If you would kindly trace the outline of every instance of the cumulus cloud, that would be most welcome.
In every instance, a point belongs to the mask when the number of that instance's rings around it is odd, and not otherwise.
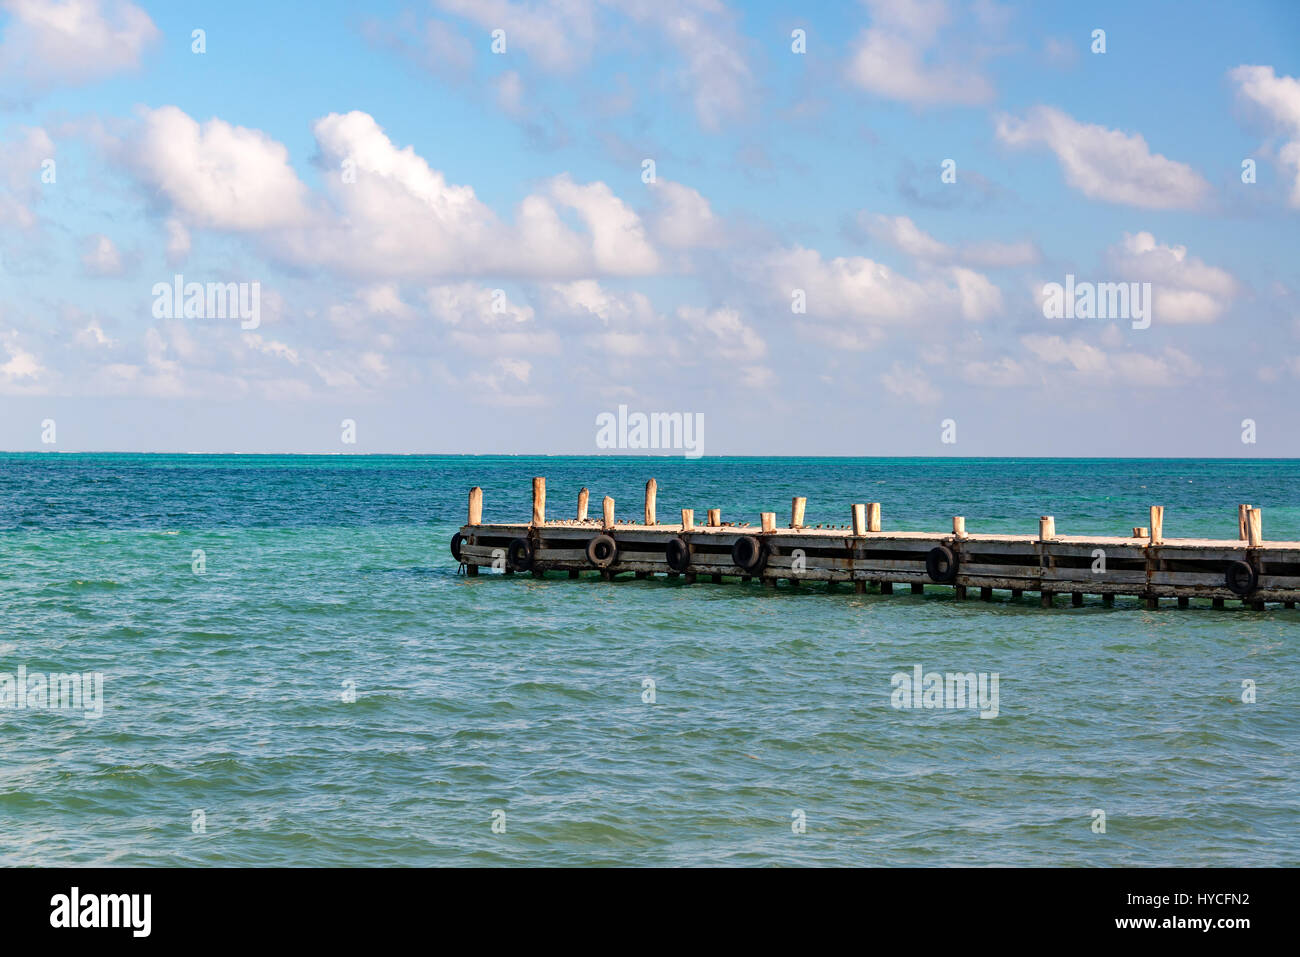
[[[1043,144],[1056,155],[1068,184],[1090,198],[1148,209],[1186,209],[1198,206],[1209,190],[1206,181],[1188,165],[1151,152],[1143,136],[1080,122],[1057,108],[1040,106],[1030,109],[1023,120],[1002,114],[996,121],[997,138],[1014,149]]]
[[[1099,383],[1119,382],[1134,386],[1170,387],[1200,376],[1203,368],[1193,358],[1180,350],[1171,347],[1156,355],[1133,352],[1107,352],[1077,337],[1068,339],[1060,336],[1029,335],[1021,338],[1022,345],[1042,363],[1065,367],[1080,380]]]
[[[190,226],[229,230],[264,230],[303,222],[308,217],[306,188],[290,164],[287,149],[261,131],[235,126],[215,117],[201,124],[174,105],[142,110],[138,129],[119,153],[138,178],[170,202],[177,218]]]
[[[743,321],[739,310],[732,308],[721,308],[709,310],[697,307],[684,306],[678,308],[678,316],[690,327],[692,340],[706,355],[739,362],[756,362],[767,354],[767,345],[761,336],[754,328]]]
[[[725,237],[722,223],[714,213],[708,200],[695,189],[668,180],[657,180],[650,186],[657,206],[651,225],[654,236],[663,246],[681,249],[697,247],[714,247],[720,245]]]
[[[0,0],[0,6],[10,14],[10,23],[0,41],[0,79],[21,85],[31,92],[40,92],[52,86],[83,83],[137,67],[145,50],[157,41],[161,35],[146,12],[129,0]]]
[[[1261,110],[1287,141],[1278,149],[1277,155],[1279,163],[1290,169],[1293,180],[1288,201],[1290,206],[1300,209],[1300,79],[1286,75],[1278,76],[1272,66],[1244,65],[1229,71],[1229,77],[1237,86],[1239,96]]]
[[[872,238],[885,243],[919,260],[937,263],[955,263],[984,268],[997,268],[1030,265],[1040,260],[1041,254],[1036,245],[1027,241],[1008,243],[993,241],[982,241],[953,246],[944,243],[922,230],[908,216],[888,216],[863,212],[858,215],[858,223]]]
[[[838,257],[826,261],[818,251],[799,247],[770,254],[761,265],[772,292],[789,302],[793,290],[804,290],[807,312],[804,322],[822,341],[834,342],[844,348],[863,349],[880,342],[882,327],[906,327],[948,322],[954,319],[981,321],[999,313],[1004,308],[1000,289],[980,273],[963,267],[935,267],[920,278],[912,279],[866,257]]]
[[[856,41],[848,68],[848,79],[858,87],[880,97],[921,105],[951,104],[974,105],[990,102],[994,94],[993,84],[973,65],[944,57],[943,52],[956,46],[936,44],[937,35],[951,23],[951,13],[945,0],[867,0],[872,22]]]
[[[1210,323],[1221,315],[1238,291],[1238,283],[1230,273],[1189,255],[1185,246],[1169,246],[1158,243],[1150,232],[1141,232],[1134,234],[1125,233],[1121,242],[1107,251],[1107,259],[1122,279],[1152,283],[1153,321],[1161,323],[1182,324]]]

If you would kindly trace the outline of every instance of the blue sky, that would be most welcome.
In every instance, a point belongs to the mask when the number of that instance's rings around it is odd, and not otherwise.
[[[728,5],[717,0],[514,2],[318,3],[309,16],[289,4],[132,3],[127,0],[0,0],[0,448],[50,450],[592,453],[601,411],[703,413],[707,454],[848,454],[1293,456],[1300,444],[1300,269],[1300,7],[1290,3],[1027,4],[933,0]],[[1093,283],[1151,283],[1152,319],[1045,317],[1042,290],[1070,276]],[[230,317],[158,315],[156,287],[181,273],[187,282],[258,284],[257,327]]]

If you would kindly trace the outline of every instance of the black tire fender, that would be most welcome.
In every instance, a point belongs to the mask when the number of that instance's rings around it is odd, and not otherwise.
[[[1250,595],[1255,589],[1258,583],[1258,573],[1247,561],[1237,560],[1229,563],[1225,572],[1225,586],[1236,595],[1243,597]]]
[[[507,568],[516,571],[527,571],[532,568],[534,558],[533,547],[527,539],[517,538],[510,542],[507,551]]]
[[[601,569],[605,569],[616,563],[618,559],[618,546],[616,541],[611,535],[601,534],[592,538],[588,543],[586,549],[587,558],[594,567]]]
[[[686,572],[690,566],[692,554],[690,544],[680,537],[674,537],[668,541],[665,551],[668,567],[677,572]]]
[[[450,544],[450,550],[452,555],[458,562],[461,561],[461,547],[465,540],[465,536],[458,532],[452,536]]]
[[[931,580],[937,583],[950,583],[956,579],[958,567],[958,560],[953,550],[946,546],[941,545],[933,548],[928,552],[925,561],[927,574]]]
[[[765,543],[755,536],[746,535],[737,539],[732,548],[733,563],[746,572],[753,573],[761,570],[767,560],[767,549]]]

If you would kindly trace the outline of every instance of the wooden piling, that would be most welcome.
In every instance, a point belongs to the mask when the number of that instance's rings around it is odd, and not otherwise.
[[[653,526],[657,524],[656,517],[657,481],[652,477],[646,482],[645,491],[644,524],[647,526]]]
[[[953,516],[953,533],[955,537],[960,539],[966,537],[965,518],[962,516]]]
[[[761,530],[764,533],[771,533],[775,531],[775,512],[760,512]]]
[[[992,587],[980,587],[980,601],[991,601],[993,596],[993,591]]]
[[[1248,504],[1239,504],[1238,509],[1239,540],[1246,541],[1248,536],[1247,532],[1248,514],[1252,506]]]
[[[866,508],[865,504],[854,504],[851,511],[852,517],[852,532],[854,536],[861,536],[866,534],[867,521]]]
[[[483,490],[476,486],[470,489],[468,499],[468,525],[475,526],[482,524]]]
[[[867,503],[867,532],[880,532],[882,528],[881,521],[881,503]]]
[[[707,527],[721,527],[721,510],[718,508],[712,508],[707,510]]]
[[[1039,540],[1045,542],[1050,541],[1055,538],[1054,516],[1040,516]]]
[[[1133,527],[1132,538],[1148,538],[1148,531],[1147,527],[1136,526],[1138,527]]]
[[[693,509],[681,509],[681,522],[683,531],[690,531],[694,530],[694,513]]]
[[[920,582],[911,582],[911,592],[915,595],[919,595],[924,593],[924,584]]]
[[[1040,606],[1044,608],[1049,608],[1053,606],[1054,592],[1047,590],[1040,591]]]
[[[1149,540],[1151,545],[1158,545],[1163,543],[1163,526],[1164,506],[1150,506],[1150,531]]]
[[[533,492],[532,526],[545,526],[545,519],[546,481],[544,477],[534,477],[532,482]]]
[[[1249,547],[1262,547],[1262,509],[1257,507],[1250,507],[1247,516],[1247,542]]]
[[[797,496],[792,498],[791,517],[790,527],[793,529],[799,529],[804,527],[805,510],[807,501],[806,497]]]
[[[602,505],[602,512],[603,526],[607,531],[614,528],[615,520],[615,501],[612,497],[607,495],[603,498]]]
[[[585,486],[579,490],[577,509],[577,520],[584,523],[587,519],[589,495],[589,491]]]
[[[1082,592],[1071,592],[1071,603],[1072,607],[1082,607],[1084,596]]]

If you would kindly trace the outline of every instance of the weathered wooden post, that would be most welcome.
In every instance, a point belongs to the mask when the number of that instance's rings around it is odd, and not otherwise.
[[[1146,527],[1136,526],[1138,527],[1133,527],[1132,534],[1132,538],[1147,538],[1148,534],[1148,531]]]
[[[607,495],[603,499],[602,505],[603,517],[603,526],[606,531],[613,529],[615,522],[614,515],[615,505],[615,501],[612,497]]]
[[[761,530],[764,533],[771,533],[775,531],[775,512],[760,512]]]
[[[863,504],[854,504],[852,507],[852,532],[854,536],[862,536],[866,534],[867,523],[866,522],[866,506]]]
[[[645,525],[650,526],[656,525],[656,510],[657,484],[656,479],[652,478],[647,481],[645,488],[645,497],[644,520]]]
[[[881,503],[867,503],[867,530],[870,532],[880,532],[882,527],[881,524]]]
[[[960,539],[966,537],[965,520],[963,516],[953,516],[953,533],[955,537]]]
[[[1055,536],[1054,516],[1040,516],[1039,540],[1044,542],[1053,540]]]
[[[578,496],[577,513],[577,520],[584,523],[587,520],[588,512],[589,490],[585,487],[581,488]]]
[[[532,525],[541,526],[545,524],[545,510],[546,490],[544,477],[533,477],[533,494]]]
[[[1243,541],[1247,541],[1247,534],[1248,514],[1252,506],[1248,504],[1240,504],[1238,508],[1239,540]]]
[[[1262,509],[1257,507],[1250,507],[1247,518],[1247,542],[1249,547],[1260,547],[1262,543]]]
[[[1164,506],[1150,506],[1150,535],[1149,540],[1152,545],[1163,544],[1163,522]]]
[[[707,527],[721,527],[721,512],[720,508],[712,508],[707,510]]]
[[[798,529],[804,527],[804,520],[807,497],[801,497],[797,496],[792,498],[791,522],[789,526],[793,529]]]
[[[690,531],[694,530],[694,513],[693,509],[681,509],[681,522],[683,531]]]
[[[468,519],[467,524],[471,526],[479,526],[482,522],[482,516],[483,494],[482,488],[476,486],[470,489],[468,499]]]

